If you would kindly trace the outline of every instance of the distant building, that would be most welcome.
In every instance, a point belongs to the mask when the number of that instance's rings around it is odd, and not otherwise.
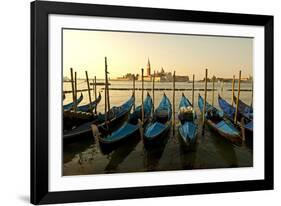
[[[165,72],[162,66],[160,73],[157,69],[156,73],[151,74],[151,66],[149,58],[148,59],[146,70],[146,73],[143,78],[145,82],[146,81],[152,81],[155,74],[155,80],[157,82],[172,82],[173,80],[173,76],[171,72]],[[177,75],[174,79],[178,82],[187,82],[189,81],[189,77],[187,76],[181,76]],[[117,77],[117,80],[133,80],[133,74],[129,73],[128,73],[127,74],[121,77]],[[140,74],[139,76],[137,73],[136,78],[136,80],[141,80]]]
[[[160,73],[158,70],[155,74],[155,81],[158,82],[172,82],[173,80],[173,76],[171,72],[165,72],[162,66]],[[144,81],[152,81],[153,79],[154,74],[151,74],[151,66],[149,58],[148,57],[148,61],[146,71],[147,71],[145,76],[144,77]],[[189,77],[187,76],[176,76],[176,78],[175,78],[177,82],[182,82],[189,81]]]
[[[127,73],[127,74],[121,77],[117,77],[117,80],[133,80],[133,77],[134,75],[130,73]]]
[[[151,76],[151,70],[149,58],[148,57],[147,70],[147,76]]]

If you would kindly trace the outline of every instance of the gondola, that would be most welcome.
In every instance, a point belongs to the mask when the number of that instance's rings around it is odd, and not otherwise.
[[[236,108],[230,104],[219,95],[218,98],[218,102],[220,107],[224,113],[224,114],[230,121],[234,123],[235,114]],[[244,118],[244,120],[245,124],[244,127],[247,131],[248,132],[253,132],[253,120],[249,118],[249,115],[245,115],[243,112],[242,114],[238,108],[237,119],[240,123],[242,118]]]
[[[67,142],[75,140],[79,137],[82,136],[91,136],[92,132],[91,127],[93,124],[97,126],[98,130],[106,125],[107,125],[109,131],[114,128],[114,125],[118,125],[118,124],[122,123],[123,120],[128,117],[128,113],[129,114],[133,104],[135,98],[132,96],[129,100],[120,106],[116,107],[112,107],[107,113],[107,122],[105,125],[105,114],[98,114],[94,120],[92,121],[87,122],[75,128],[70,130],[64,131],[63,138],[64,142]]]
[[[170,101],[166,95],[165,92],[160,103],[153,116],[153,120],[145,127],[144,134],[144,143],[150,143],[154,142],[158,140],[165,134],[169,131],[171,124],[172,109]]]
[[[66,111],[71,110],[74,106],[74,102],[70,102],[72,103],[69,103],[65,105],[63,105],[63,110]],[[83,95],[82,92],[79,98],[78,98],[76,102],[77,102],[77,106],[83,99]]]
[[[82,106],[77,107],[77,111],[84,112],[89,112],[91,113],[94,108],[95,110],[96,105],[97,106],[101,99],[101,95],[99,92],[99,95],[95,101],[94,101],[90,104],[91,103],[84,105],[80,105]]]
[[[183,93],[179,104],[179,111],[178,118],[180,121],[180,125],[178,128],[179,134],[182,141],[186,146],[189,146],[194,145],[195,141],[196,143],[197,131],[197,124],[195,123],[196,115],[195,111],[192,106],[192,105],[188,99],[187,99]]]
[[[233,122],[234,122],[235,113],[235,109],[236,110],[234,106],[233,106],[224,99],[219,95],[218,96],[218,102],[220,107],[224,113],[224,114],[227,118]],[[240,121],[242,116],[241,115],[241,114],[238,110],[237,117],[238,121]]]
[[[93,111],[101,100],[101,94],[99,94],[98,98],[93,102],[92,103],[92,108],[90,108],[90,104],[84,105],[77,107],[77,111],[69,110],[63,112],[63,126],[64,130],[68,130],[74,127],[76,127],[86,122],[93,121],[95,118],[96,120],[96,115],[93,115]]]
[[[139,120],[141,119],[142,111],[142,107],[140,104],[130,116],[127,122],[124,123],[120,128],[113,132],[109,135],[103,138],[99,136],[99,142],[104,145],[115,145],[131,137],[139,132],[140,130]],[[150,118],[152,110],[152,100],[149,94],[147,92],[147,96],[144,102],[144,122],[145,122]]]
[[[206,113],[201,115],[205,115],[206,121],[209,126],[215,131],[222,136],[232,142],[239,143],[241,143],[242,140],[239,132],[231,122],[223,118],[223,112],[214,107],[207,102],[206,103]],[[202,114],[203,112],[204,104],[204,100],[199,93],[198,100],[198,105],[201,112]]]
[[[68,110],[63,112],[63,130],[69,130],[80,125],[90,121],[92,121],[97,118],[97,115],[96,115],[92,113],[86,112],[82,112],[78,111],[76,112],[72,110]]]
[[[238,104],[238,111],[245,117],[252,120],[253,118],[253,110],[252,106],[250,106],[245,103],[239,99]],[[237,100],[237,98],[235,95],[234,97],[234,102],[238,101]]]

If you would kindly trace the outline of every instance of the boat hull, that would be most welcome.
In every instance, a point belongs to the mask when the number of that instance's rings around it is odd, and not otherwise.
[[[75,104],[76,103],[72,102],[71,103],[64,105],[63,106],[63,110],[66,111],[73,109]],[[80,96],[76,101],[77,105],[79,105],[79,103],[83,100],[83,96],[82,92]]]
[[[93,124],[97,125],[98,131],[104,134],[105,134],[112,131],[121,126],[123,122],[127,119],[133,104],[134,98],[133,96],[131,99],[121,106],[120,107],[116,107],[112,109],[112,113],[110,114],[109,115],[108,127],[105,128],[104,115],[102,115],[98,117],[93,121],[87,122],[70,131],[65,131],[63,137],[64,143],[72,142],[73,140],[78,141],[87,137],[89,137],[93,138],[93,135],[91,125]],[[121,109],[124,109],[120,111],[122,112],[120,113],[117,112]],[[114,113],[115,112],[118,114],[114,115]],[[83,138],[80,137],[83,136]]]
[[[64,111],[63,116],[63,129],[65,130],[69,130],[73,128],[74,127],[76,127],[87,122],[93,121],[97,118],[93,114],[84,112],[75,112],[70,110],[68,111]]]
[[[233,143],[241,143],[242,139],[240,135],[236,134],[230,134],[223,131],[217,128],[216,124],[215,124],[210,120],[208,120],[206,121],[209,126],[212,130],[216,132],[221,136],[225,138]]]
[[[104,123],[100,124],[99,123],[99,122],[92,121],[94,122],[88,122],[83,125],[84,127],[79,131],[67,134],[64,135],[64,143],[67,143],[84,139],[85,138],[93,138],[93,136],[91,126],[93,124],[97,124],[98,129],[101,134],[104,135],[113,131],[117,128],[121,126],[124,121],[128,118],[129,112],[129,111],[111,121],[109,121],[108,125],[108,129],[105,129]]]
[[[229,140],[234,143],[241,143],[242,141],[242,139],[239,132],[230,121],[228,121],[223,118],[223,114],[219,110],[212,106],[207,102],[206,103],[206,111],[210,111],[214,114],[213,116],[209,115],[207,115],[209,113],[205,112],[207,113],[201,115],[206,115],[206,123],[210,126],[210,128],[221,136],[228,140]],[[203,98],[199,95],[198,100],[198,105],[201,112],[202,114],[203,108],[204,102]]]
[[[170,122],[169,122],[164,126],[166,126],[164,130],[160,132],[156,135],[152,136],[145,135],[145,134],[144,132],[144,137],[143,139],[145,144],[151,144],[149,145],[157,144],[158,141],[160,141],[165,138],[165,137],[170,130]]]
[[[178,127],[178,131],[180,139],[181,139],[181,143],[187,147],[192,147],[195,143],[196,145],[197,137],[197,129],[195,124],[191,122],[188,122],[183,125],[181,125]],[[190,129],[186,128],[188,130],[193,130],[189,132],[189,134],[185,132],[184,131],[184,127],[195,127],[194,129]]]
[[[155,111],[153,119],[153,121],[145,127],[143,139],[144,140],[144,144],[153,144],[153,143],[158,141],[163,138],[163,136],[167,134],[167,133],[170,129],[171,125],[171,117],[172,113],[171,104],[168,98],[164,93],[163,97],[159,105]]]
[[[99,132],[103,135],[106,135],[112,132],[121,126],[124,122],[125,121],[127,120],[130,112],[130,110],[117,117],[118,118],[114,118],[107,123],[107,126],[103,121],[103,123],[98,125]]]
[[[138,126],[134,131],[123,136],[122,137],[112,141],[108,141],[101,137],[97,138],[99,139],[99,143],[104,146],[119,146],[119,145],[124,143],[125,142],[129,139],[135,137],[139,137],[140,135],[140,131]]]

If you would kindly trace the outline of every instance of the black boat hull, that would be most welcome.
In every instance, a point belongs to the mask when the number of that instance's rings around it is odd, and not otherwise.
[[[104,123],[100,124],[99,122],[89,122],[88,124],[86,123],[84,128],[81,129],[81,130],[74,133],[70,133],[68,134],[63,136],[63,142],[64,144],[67,143],[81,140],[85,138],[93,138],[91,127],[92,124],[97,124],[97,126],[99,130],[99,132],[103,135],[107,134],[109,132],[113,131],[117,128],[121,126],[123,122],[127,119],[130,112],[130,110],[128,111],[120,116],[120,117],[114,119],[108,123],[109,127],[108,128],[110,129],[105,129]]]

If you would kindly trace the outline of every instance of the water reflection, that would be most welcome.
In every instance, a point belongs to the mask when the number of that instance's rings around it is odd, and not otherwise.
[[[231,142],[223,137],[217,136],[212,135],[212,137],[215,142],[215,146],[217,150],[217,151],[220,156],[224,161],[226,167],[237,167],[238,165],[235,149],[236,146]]]
[[[125,159],[135,148],[140,141],[140,137],[134,137],[132,138],[125,142],[127,143],[123,145],[116,148],[110,155],[110,159],[108,163],[105,168],[105,171],[108,172],[114,172],[117,168]]]
[[[75,156],[76,155],[81,153],[87,149],[92,147],[95,141],[94,138],[86,138],[81,141],[64,145],[63,150],[63,163],[66,163],[72,160]]]
[[[148,171],[153,171],[157,170],[158,165],[161,158],[164,150],[169,138],[169,135],[164,135],[157,141],[149,143],[144,145],[144,168]]]

